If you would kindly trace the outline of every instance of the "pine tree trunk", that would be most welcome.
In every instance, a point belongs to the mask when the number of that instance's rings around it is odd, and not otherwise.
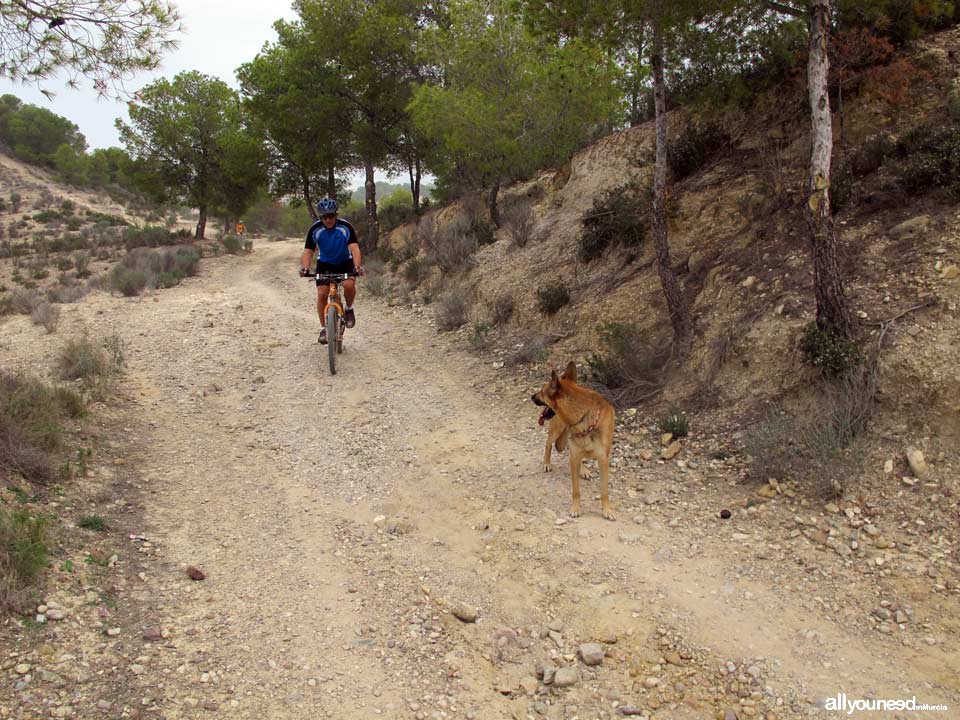
[[[315,222],[319,219],[317,212],[312,199],[310,178],[306,171],[301,171],[301,181],[303,198],[310,214],[312,221]]]
[[[364,238],[365,252],[371,252],[375,251],[378,245],[379,237],[379,226],[377,214],[376,193],[376,187],[374,179],[374,168],[371,161],[365,160],[365,205],[368,221],[366,238]]]
[[[205,228],[207,220],[207,209],[206,205],[202,205],[199,209],[199,217],[196,229],[195,239],[199,240],[203,240],[205,236]]]
[[[331,198],[336,198],[335,168],[332,164],[328,167],[327,190],[327,196]]]
[[[500,182],[498,178],[494,183],[489,196],[489,210],[492,222],[496,228],[500,228],[502,222],[498,207],[498,195],[500,187]]]
[[[692,321],[679,284],[671,265],[666,218],[667,139],[667,119],[663,70],[662,38],[659,30],[655,28],[653,34],[652,66],[654,91],[656,157],[654,174],[652,232],[656,258],[656,264],[672,325],[675,352],[678,362],[683,362],[690,353],[692,342]]]
[[[408,162],[408,171],[410,179],[410,184],[413,201],[413,207],[415,215],[419,215],[421,211],[420,204],[420,186],[422,174],[422,164],[418,156],[413,163]]]
[[[842,285],[837,258],[837,242],[829,195],[833,141],[831,112],[828,91],[829,56],[830,0],[812,0],[810,22],[810,49],[808,63],[808,80],[812,125],[811,133],[812,149],[808,190],[809,194],[806,212],[812,243],[816,308],[816,321],[819,328],[842,338],[853,338],[853,327],[849,309]]]

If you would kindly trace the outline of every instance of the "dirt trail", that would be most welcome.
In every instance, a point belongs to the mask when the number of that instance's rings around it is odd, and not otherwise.
[[[615,717],[627,705],[652,718],[703,718],[734,711],[741,717],[836,717],[813,704],[827,696],[909,698],[950,704],[949,718],[960,705],[955,599],[917,600],[917,626],[892,637],[871,630],[865,616],[889,592],[822,549],[810,561],[805,539],[786,530],[799,510],[771,504],[722,523],[715,510],[741,491],[722,466],[705,460],[695,472],[668,464],[620,467],[611,484],[618,523],[601,520],[598,500],[586,494],[585,517],[565,521],[569,490],[563,456],[552,476],[539,469],[543,438],[525,385],[454,349],[416,314],[362,296],[337,377],[328,376],[309,285],[293,275],[299,249],[288,243],[258,243],[254,255],[205,262],[200,278],[134,302],[98,294],[71,311],[74,327],[119,333],[126,341],[129,368],[124,382],[135,408],[125,416],[127,464],[136,468],[145,533],[152,543],[131,572],[138,625],[164,628],[164,643],[144,643],[135,665],[116,669],[113,677],[132,685],[147,717],[199,717],[215,712],[238,718]],[[576,668],[575,685],[563,690],[537,680],[537,666]],[[601,641],[608,653],[602,665],[588,667],[576,656],[580,644]],[[463,623],[448,611],[460,601],[480,610],[477,623]],[[187,564],[204,568],[208,579],[193,583],[181,571]]]

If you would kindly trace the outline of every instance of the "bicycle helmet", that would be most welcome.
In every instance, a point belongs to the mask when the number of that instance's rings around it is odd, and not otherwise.
[[[320,215],[326,215],[338,213],[338,204],[336,200],[329,197],[325,197],[317,202],[317,209]]]

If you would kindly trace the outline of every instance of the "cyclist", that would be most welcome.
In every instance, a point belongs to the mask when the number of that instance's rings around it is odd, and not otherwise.
[[[306,277],[314,252],[318,253],[316,273],[352,273],[363,274],[360,248],[354,228],[349,222],[338,217],[338,203],[334,198],[326,197],[316,203],[320,219],[312,224],[307,234],[304,250],[301,255],[299,273]],[[356,294],[355,278],[348,278],[342,282],[345,302],[344,323],[347,328],[355,327],[355,318],[353,304]],[[317,309],[322,328],[317,342],[327,344],[326,330],[322,313],[329,291],[328,283],[317,281],[318,298]]]

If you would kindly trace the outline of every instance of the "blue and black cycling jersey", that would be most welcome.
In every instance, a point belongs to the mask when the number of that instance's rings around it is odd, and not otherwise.
[[[318,263],[333,264],[340,264],[352,259],[352,254],[348,248],[350,244],[358,243],[357,236],[353,227],[348,221],[339,218],[336,224],[332,229],[327,229],[319,219],[310,228],[306,236],[305,249],[318,251],[317,259]]]

